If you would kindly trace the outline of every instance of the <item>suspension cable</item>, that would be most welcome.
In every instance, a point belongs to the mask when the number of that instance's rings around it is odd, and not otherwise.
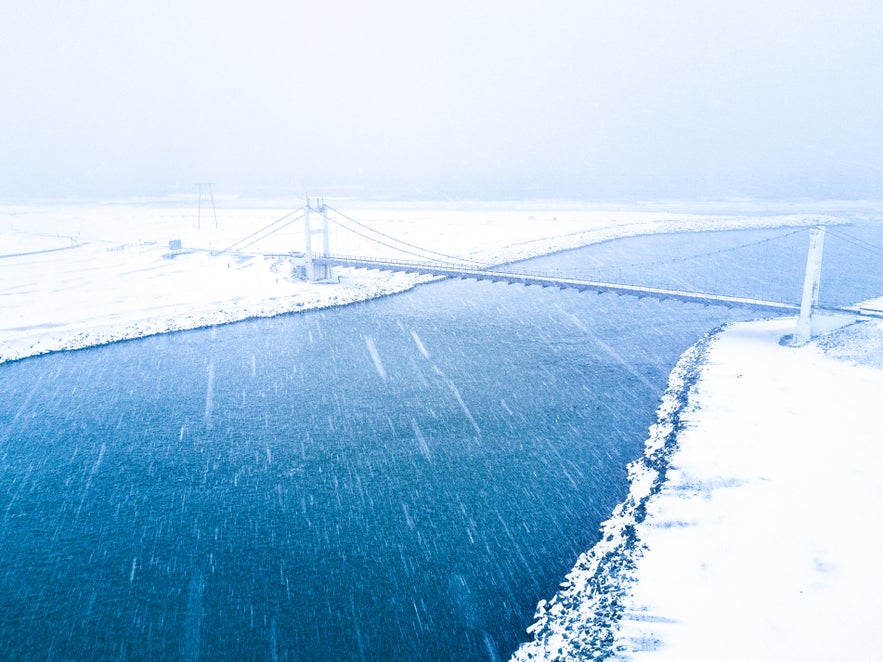
[[[471,259],[454,256],[423,248],[386,234],[372,228],[344,214],[336,209],[326,205],[327,208],[339,215],[348,221],[375,234],[402,245],[422,252],[458,262],[466,262],[477,265],[484,266],[488,264]],[[375,241],[381,245],[413,255],[413,253],[389,245],[367,236],[357,233],[355,233],[370,241]],[[339,226],[354,232],[356,232],[344,226],[338,222]]]
[[[683,257],[674,258],[654,262],[636,263],[625,265],[620,265],[621,268],[626,268],[638,266],[656,266],[679,263],[701,258],[733,252],[740,249],[753,247],[795,235],[806,231],[806,228],[801,228],[786,233],[751,242],[736,245],[721,249],[714,250]]]
[[[691,255],[650,262],[636,262],[628,264],[617,264],[612,267],[618,272],[635,267],[654,267],[687,262],[698,259],[727,253],[768,243],[801,233],[806,232],[807,228],[799,228],[788,232],[771,237],[714,250]],[[576,274],[589,272],[600,273],[610,268],[605,265],[596,265],[587,269],[571,270],[567,273]]]
[[[299,208],[286,214],[251,234],[235,242],[217,253],[215,255],[220,255],[229,251],[240,244],[263,232],[274,225],[284,220],[290,216],[301,211],[301,215],[283,226],[284,227],[299,220],[303,215],[303,208]],[[268,236],[281,228],[280,226],[266,235]]]
[[[839,239],[856,247],[862,249],[880,256],[883,256],[883,247],[877,246],[843,231],[832,228],[828,228],[828,232],[829,232]]]
[[[239,245],[236,250],[242,250],[270,236],[295,223],[303,218],[303,214],[275,228],[262,236],[258,237],[247,243]]]
[[[335,219],[331,218],[330,220],[337,225],[347,231],[377,244],[393,250],[399,252],[416,257],[426,259],[425,255],[404,249],[369,236],[351,228],[347,227]],[[454,263],[445,263],[437,260],[435,261],[444,264],[456,264]],[[459,260],[459,258],[453,258],[452,256],[448,256],[455,260]],[[414,247],[419,250],[423,250],[418,247]],[[476,262],[475,264],[481,264]]]

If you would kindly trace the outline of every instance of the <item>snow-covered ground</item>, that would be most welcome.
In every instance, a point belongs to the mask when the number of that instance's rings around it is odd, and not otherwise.
[[[605,651],[627,660],[874,659],[881,648],[883,570],[875,559],[883,532],[877,513],[883,504],[883,485],[877,476],[883,455],[877,411],[883,391],[883,325],[872,323],[852,326],[798,349],[778,344],[793,328],[793,320],[738,324],[703,341],[685,355],[672,375],[643,459],[633,464],[631,494],[604,526],[602,542],[582,556],[556,596],[538,607],[533,641],[519,649],[515,659],[592,659]],[[100,206],[0,207],[0,361],[157,333],[352,302],[407,289],[423,279],[414,276],[339,270],[334,283],[311,284],[295,278],[289,258],[257,255],[303,249],[303,226],[292,227],[249,249],[252,255],[212,254],[286,214],[290,209],[253,207],[219,211],[218,229],[204,208],[199,229],[194,208],[104,204]],[[705,215],[587,209],[576,205],[483,207],[348,207],[345,213],[383,232],[431,250],[490,263],[501,263],[628,235],[692,230],[815,225],[818,216]],[[185,251],[168,258],[172,239],[181,239]]]
[[[879,559],[883,523],[877,515],[883,503],[883,453],[879,413],[883,388],[883,324],[869,321],[841,329],[798,348],[779,343],[794,328],[793,319],[739,323],[703,341],[686,354],[674,372],[643,458],[631,467],[631,494],[603,527],[603,541],[580,558],[556,597],[538,607],[533,641],[519,649],[516,660],[620,659],[625,660],[878,660],[882,649],[883,569]]]
[[[63,349],[77,348],[165,332],[360,301],[409,288],[427,278],[419,276],[338,269],[333,283],[308,283],[296,278],[289,258],[257,255],[304,250],[303,223],[295,223],[248,248],[249,254],[213,254],[287,214],[291,209],[254,206],[221,206],[216,219],[204,203],[199,217],[194,206],[127,204],[0,207],[0,362]],[[491,264],[525,258],[622,236],[674,231],[816,224],[820,217],[796,214],[774,216],[752,215],[722,216],[595,209],[560,203],[556,206],[504,205],[347,206],[344,213],[384,233],[422,247]],[[365,252],[378,246],[352,245],[353,236],[332,228],[332,252]],[[171,240],[181,240],[184,252],[169,258]]]

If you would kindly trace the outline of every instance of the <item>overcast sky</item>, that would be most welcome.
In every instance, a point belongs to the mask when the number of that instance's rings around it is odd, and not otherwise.
[[[669,198],[883,198],[883,3],[879,0],[549,0],[523,1],[287,0],[212,1],[178,0],[3,0],[0,9],[0,201],[70,196],[108,198],[193,192],[198,181],[215,181],[215,193],[348,194],[360,197],[633,200]]]

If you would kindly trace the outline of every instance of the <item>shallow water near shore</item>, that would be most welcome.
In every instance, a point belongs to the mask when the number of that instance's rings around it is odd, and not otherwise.
[[[596,542],[598,525],[627,491],[625,465],[638,456],[669,373],[682,352],[709,329],[723,322],[752,317],[748,311],[464,281],[436,283],[366,304],[162,336],[0,366],[0,510],[0,652],[8,658],[147,659],[503,659],[524,639],[537,599],[549,597],[578,554]],[[556,270],[664,286],[674,284],[723,293],[791,299],[799,295],[806,236],[755,244],[784,231],[631,238],[532,261],[531,270]],[[880,293],[883,285],[852,274],[827,289],[841,304]],[[846,274],[850,260],[828,251],[826,267]],[[718,253],[741,243],[753,246],[691,262],[685,258],[696,252]]]

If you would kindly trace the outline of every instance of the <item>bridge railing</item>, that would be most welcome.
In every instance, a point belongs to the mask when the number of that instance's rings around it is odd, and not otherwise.
[[[411,269],[419,271],[431,268],[436,268],[469,273],[477,271],[486,271],[490,272],[494,270],[493,265],[478,265],[472,261],[467,266],[465,258],[464,263],[460,263],[432,260],[421,261],[380,258],[372,258],[360,256],[336,254],[330,254],[325,256],[313,255],[314,261],[320,264],[327,264],[343,266],[360,264],[382,266],[389,268],[399,267],[404,271]]]
[[[573,289],[660,299],[668,299],[709,305],[742,306],[788,313],[799,311],[799,304],[763,300],[698,292],[693,292],[554,276],[547,274],[503,271],[492,268],[481,269],[442,262],[424,262],[367,258],[355,256],[329,255],[315,258],[318,262],[333,265],[406,272],[449,277],[467,278],[564,289]]]

